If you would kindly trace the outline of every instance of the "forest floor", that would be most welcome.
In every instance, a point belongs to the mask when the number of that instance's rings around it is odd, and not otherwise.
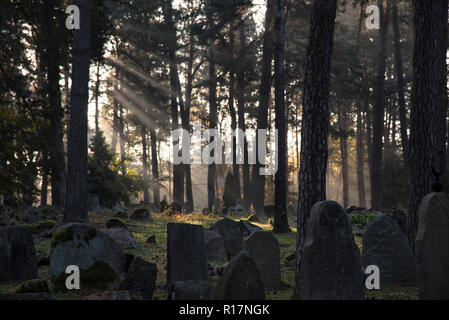
[[[202,225],[205,229],[224,217],[222,216],[196,214],[169,216],[162,213],[152,213],[152,222],[136,222],[129,219],[125,221],[129,229],[133,234],[138,244],[138,248],[134,249],[128,248],[125,252],[131,253],[157,265],[158,272],[156,288],[152,299],[159,300],[167,299],[167,292],[161,289],[162,285],[166,282],[166,254],[167,222],[175,222]],[[296,237],[295,218],[289,216],[289,222],[292,232],[285,234],[274,234],[280,243],[281,263],[281,277],[283,285],[283,289],[272,291],[266,291],[266,299],[271,300],[291,300],[294,286],[294,264],[286,262],[286,258],[295,254]],[[412,300],[417,299],[418,292],[416,286],[394,286],[392,287],[385,287],[380,290],[366,291],[365,295],[367,299]],[[68,293],[55,294],[55,299],[80,299],[95,292],[82,289]],[[90,221],[100,228],[105,228],[105,222],[113,216],[111,212],[106,211],[102,214],[90,213]],[[49,256],[50,238],[38,238],[36,244],[37,256]],[[14,293],[19,287],[21,282],[2,282],[0,286],[0,293]],[[39,271],[39,278],[50,281],[49,266],[40,266]],[[267,231],[272,229],[268,219],[261,219],[260,223],[251,222]],[[361,250],[362,238],[355,234],[355,241]],[[145,243],[152,234],[156,236],[156,243]],[[214,276],[208,279],[214,285],[218,284]],[[244,219],[239,217],[235,220]]]

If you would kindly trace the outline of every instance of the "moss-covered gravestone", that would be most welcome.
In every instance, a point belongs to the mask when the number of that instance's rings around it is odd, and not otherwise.
[[[420,299],[445,300],[449,299],[449,195],[445,193],[432,193],[424,197],[419,208],[419,222],[415,245],[416,247],[416,256],[418,268],[419,292]]]
[[[0,228],[0,281],[27,280],[37,278],[38,272],[38,263],[35,250],[33,237],[30,229],[22,226],[13,226],[9,227],[4,227]]]
[[[306,228],[305,239],[299,264],[299,289],[300,299],[311,300],[355,300],[364,298],[360,252],[353,238],[352,229],[345,211],[339,204],[333,201],[323,201],[315,204],[312,208],[310,217]]]
[[[206,257],[204,243],[203,229],[201,226],[181,223],[168,223],[167,228],[167,283],[169,290],[170,290],[176,281],[194,280],[202,280],[207,281],[207,270]]]
[[[51,243],[50,264],[50,270],[53,288],[58,291],[62,291],[66,290],[65,282],[69,274],[65,273],[67,266],[72,265],[78,266],[80,270],[80,285],[81,289],[85,288],[106,289],[113,289],[117,287],[119,283],[119,276],[125,266],[125,256],[119,244],[118,244],[106,234],[86,224],[78,223],[70,223],[59,227],[53,234]]]
[[[219,281],[215,290],[215,299],[220,300],[264,300],[265,296],[263,284],[259,271],[253,258],[246,251],[242,251],[235,255],[231,260],[221,276]]]

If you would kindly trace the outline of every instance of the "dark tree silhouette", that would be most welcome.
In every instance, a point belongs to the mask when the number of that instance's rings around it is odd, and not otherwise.
[[[299,182],[297,242],[296,257],[296,281],[294,297],[299,297],[299,268],[306,225],[313,205],[318,202],[326,199],[326,174],[328,155],[329,99],[330,75],[336,13],[336,0],[315,0],[312,7],[311,24],[306,58],[304,88],[302,124]]]
[[[80,29],[75,29],[74,33],[73,48],[73,58],[71,100],[70,119],[68,138],[68,164],[67,187],[67,195],[65,207],[64,222],[71,222],[88,221],[87,202],[87,156],[88,152],[87,147],[87,139],[88,123],[87,114],[88,108],[90,55],[91,41],[90,35],[91,25],[91,1],[87,0],[78,0],[74,3],[80,8]]]

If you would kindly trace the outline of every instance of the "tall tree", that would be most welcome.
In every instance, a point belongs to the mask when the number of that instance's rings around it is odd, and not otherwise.
[[[47,114],[50,121],[50,139],[49,147],[52,199],[52,205],[64,206],[66,186],[66,171],[64,147],[63,141],[64,131],[62,119],[64,114],[61,101],[60,78],[60,66],[63,62],[63,45],[64,41],[63,36],[65,34],[58,9],[62,7],[62,1],[58,0],[43,1],[41,8],[42,24],[40,34],[42,38],[41,60],[48,76],[46,82],[48,97],[49,109]]]
[[[275,126],[278,131],[278,169],[275,175],[275,205],[276,209],[273,232],[284,233],[290,231],[288,224],[286,203],[287,191],[287,128],[285,102],[285,75],[284,71],[285,33],[285,0],[276,0],[276,12],[274,25],[275,35],[274,62],[274,77],[275,99]]]
[[[80,29],[74,29],[73,50],[72,48],[73,57],[71,99],[70,119],[68,139],[68,161],[67,194],[64,218],[64,222],[79,222],[88,220],[87,203],[87,139],[88,123],[87,114],[88,109],[89,81],[90,54],[91,48],[91,1],[87,0],[76,0],[75,3],[80,9]]]
[[[265,29],[263,37],[263,43],[261,81],[259,91],[259,103],[257,117],[257,130],[263,130],[267,129],[268,121],[268,110],[271,92],[272,76],[273,45],[274,43],[273,33],[274,25],[274,9],[273,0],[267,0],[267,7],[265,17]],[[252,178],[253,205],[257,215],[262,215],[264,212],[265,184],[265,176],[260,174],[259,170],[263,167],[258,156],[257,161],[253,167]],[[258,148],[258,143],[256,140],[256,148]]]
[[[312,206],[317,202],[326,200],[326,174],[328,155],[329,101],[330,74],[333,49],[334,31],[337,4],[335,0],[315,0],[312,6],[311,25],[309,33],[309,41],[306,58],[304,88],[302,124],[299,182],[297,241],[296,248],[296,268],[294,297],[299,299],[299,268],[306,227]]]
[[[423,197],[430,192],[433,179],[433,170],[441,170],[437,168],[438,160],[438,147],[439,139],[438,134],[443,135],[446,140],[446,133],[439,132],[438,125],[441,114],[442,102],[446,100],[442,85],[446,80],[447,25],[448,13],[448,0],[431,1],[413,0],[414,12],[420,13],[414,15],[415,35],[415,44],[413,56],[413,80],[410,122],[409,157],[410,169],[410,181],[409,226],[409,241],[413,248],[418,224],[418,208]]]
[[[383,144],[382,140],[384,132],[385,98],[385,83],[386,61],[386,44],[388,32],[388,11],[385,13],[384,0],[378,0],[380,24],[379,49],[377,60],[377,65],[375,89],[375,95],[373,113],[373,135],[372,140],[371,177],[371,204],[373,209],[380,210],[382,209],[382,194],[383,190],[382,175],[382,162]]]

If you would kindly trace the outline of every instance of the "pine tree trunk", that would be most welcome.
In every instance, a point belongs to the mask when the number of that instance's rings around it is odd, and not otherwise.
[[[117,145],[119,126],[119,118],[118,114],[119,108],[117,97],[118,93],[118,71],[116,67],[116,70],[114,82],[114,87],[113,106],[113,110],[112,131],[111,151],[115,154],[117,149]]]
[[[43,61],[45,65],[47,73],[47,87],[49,110],[48,115],[50,122],[50,136],[49,151],[50,161],[52,205],[64,206],[66,187],[66,165],[63,139],[64,135],[63,125],[62,121],[64,113],[62,106],[60,86],[59,83],[61,78],[58,61],[61,59],[58,56],[59,49],[57,47],[58,43],[51,36],[57,32],[56,21],[53,19],[56,14],[55,1],[45,1],[42,8],[44,16],[42,27],[42,32],[44,36],[44,41],[45,51],[43,54]]]
[[[287,217],[286,199],[288,190],[287,185],[287,127],[285,105],[285,81],[284,64],[285,10],[285,0],[276,0],[276,12],[274,28],[275,28],[275,39],[274,60],[275,72],[274,76],[275,98],[275,126],[278,131],[278,169],[275,175],[275,205],[276,209],[274,219],[274,223],[273,232],[282,233],[290,232]]]
[[[230,69],[229,74],[230,79],[229,88],[229,107],[231,118],[231,128],[234,133],[237,126],[237,118],[235,109],[234,104],[234,94],[235,78],[234,71]],[[233,164],[234,188],[235,194],[240,196],[241,192],[240,187],[240,178],[239,180],[240,175],[239,166],[237,163],[237,147],[236,138],[237,137],[233,136],[233,142],[232,140],[233,148]]]
[[[304,88],[302,124],[299,182],[298,215],[296,262],[295,288],[294,297],[299,299],[299,269],[305,231],[312,206],[316,203],[326,199],[326,175],[328,155],[328,142],[329,113],[328,109],[331,63],[333,48],[334,30],[336,15],[336,0],[315,0],[312,7],[311,24],[306,58]]]
[[[158,157],[157,147],[156,134],[155,129],[151,128],[150,128],[151,150],[151,159],[152,163],[151,167],[152,171],[152,177],[154,182],[153,189],[153,196],[155,205],[160,206],[160,200],[159,179]]]
[[[70,120],[68,139],[68,165],[67,188],[67,197],[65,207],[64,222],[84,222],[88,221],[87,203],[87,148],[88,120],[87,116],[88,106],[89,84],[90,49],[91,9],[91,1],[87,0],[76,0],[75,3],[80,9],[80,29],[75,29],[74,33],[73,48],[73,59]]]
[[[259,90],[259,103],[257,119],[257,129],[262,130],[267,129],[268,119],[268,110],[271,92],[272,76],[273,45],[274,43],[273,35],[274,17],[274,13],[273,0],[267,0],[267,8],[265,18],[265,30],[263,38],[262,68],[261,75],[261,82]],[[252,188],[254,208],[258,216],[262,216],[264,212],[265,186],[265,176],[260,174],[259,170],[264,166],[257,155],[257,161],[255,165],[253,165],[252,180]],[[256,139],[256,150],[258,155],[258,142]]]
[[[217,83],[215,65],[215,46],[214,39],[211,39],[209,50],[209,129],[216,129],[217,106],[216,95],[216,89]],[[216,168],[214,162],[208,165],[207,182],[208,208],[211,213],[215,197],[215,176]],[[212,137],[211,137],[210,143],[214,142]],[[212,158],[214,156],[213,151],[211,153]]]
[[[142,164],[143,178],[145,183],[144,194],[144,202],[145,204],[149,203],[149,194],[148,189],[146,185],[148,181],[148,166],[147,145],[147,129],[145,125],[142,125],[141,131],[142,147]]]
[[[245,115],[245,96],[246,84],[245,75],[243,70],[237,70],[237,90],[238,112],[238,127],[242,132],[246,132]],[[248,144],[246,136],[244,138],[244,162],[241,167],[242,167],[243,179],[243,193],[246,205],[249,207],[251,200],[251,191],[250,176],[248,156]],[[240,26],[240,51],[243,52],[246,45],[245,25]]]
[[[357,167],[357,175],[358,191],[359,207],[366,207],[365,191],[364,168],[364,136],[363,132],[364,132],[362,116],[362,112],[360,102],[357,107],[357,128],[356,145]]]
[[[349,185],[348,162],[348,153],[347,136],[347,132],[346,115],[340,115],[340,134],[341,132],[340,141],[341,167],[342,180],[343,188],[343,205],[346,209],[349,204]]]
[[[383,190],[382,173],[382,163],[383,145],[382,140],[384,132],[385,98],[385,82],[386,60],[386,44],[388,32],[388,23],[384,8],[384,0],[378,0],[378,5],[380,13],[380,30],[379,51],[377,59],[377,69],[375,89],[375,97],[373,113],[373,132],[372,143],[371,174],[370,178],[371,182],[371,205],[374,210],[382,210],[382,194]]]
[[[446,67],[445,59],[446,55],[445,38],[447,23],[447,16],[448,0],[431,1],[413,0],[414,11],[419,13],[414,15],[415,33],[415,44],[413,58],[413,82],[410,121],[409,155],[410,163],[410,179],[409,230],[408,234],[410,243],[413,248],[418,224],[418,208],[423,197],[430,192],[433,179],[432,168],[438,163],[437,140],[439,108],[441,108],[441,102],[445,100],[444,93],[440,85],[445,81]]]

